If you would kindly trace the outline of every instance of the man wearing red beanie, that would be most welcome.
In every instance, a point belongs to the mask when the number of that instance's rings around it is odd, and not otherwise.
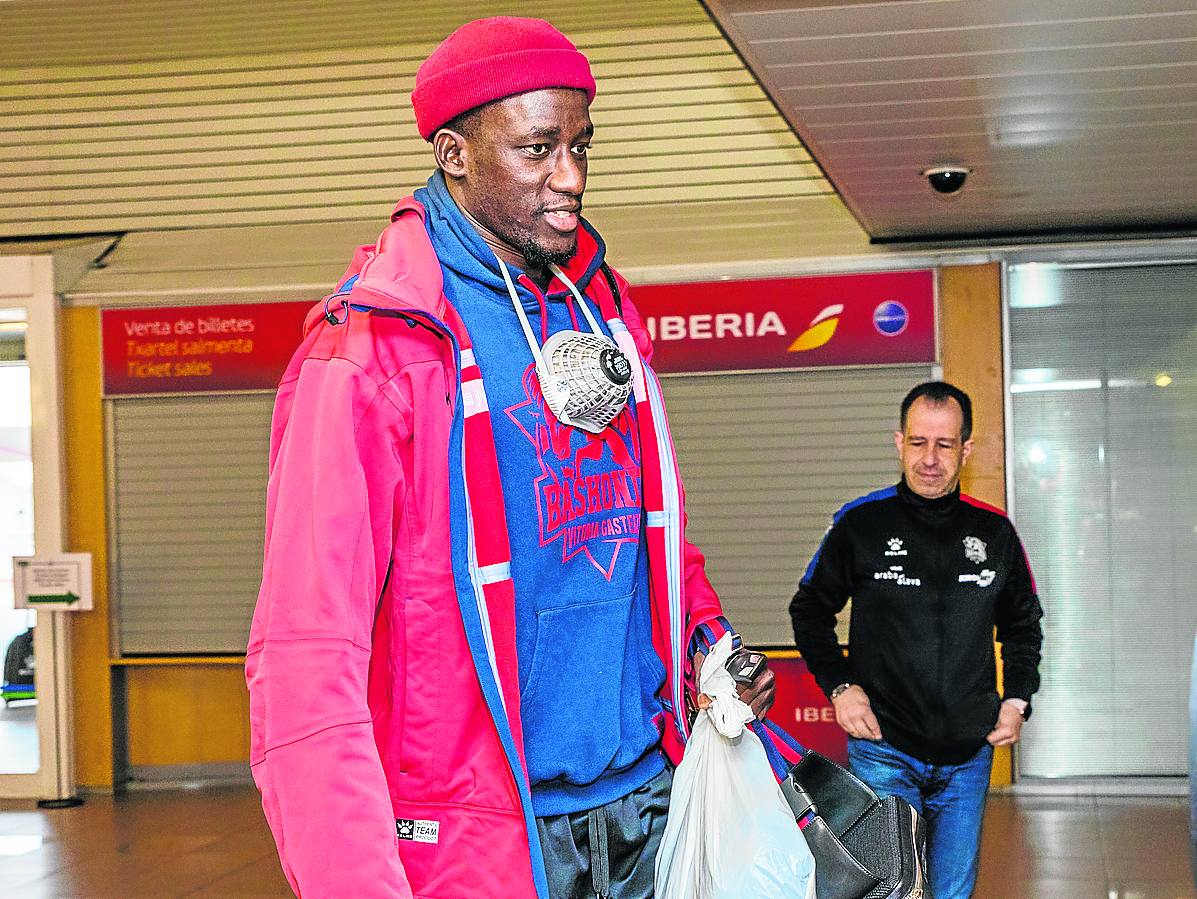
[[[683,496],[647,334],[622,278],[605,264],[603,240],[581,215],[595,84],[588,61],[566,37],[544,21],[504,17],[471,22],[449,36],[419,68],[412,97],[419,132],[431,143],[437,167],[427,186],[400,202],[376,245],[359,248],[341,283],[309,316],[303,341],[280,385],[273,424],[264,575],[247,654],[253,771],[285,871],[297,894],[306,897],[649,897],[674,766],[685,745],[695,672],[713,642],[730,630],[696,549],[684,540]],[[773,674],[764,672],[743,696],[761,717],[773,702]]]

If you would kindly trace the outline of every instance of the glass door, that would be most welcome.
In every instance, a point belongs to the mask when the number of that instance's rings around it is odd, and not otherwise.
[[[0,690],[0,775],[33,775],[41,768],[37,725],[36,656],[34,644],[36,615],[33,611],[14,608],[13,570],[11,560],[15,556],[32,555],[34,550],[32,424],[29,370],[25,352],[26,323],[23,309],[0,309],[0,561],[0,659],[4,660]]]
[[[1035,715],[1020,746],[1019,768],[1024,777],[1181,777],[1187,774],[1188,688],[1193,637],[1197,627],[1197,453],[1197,264],[1019,265],[1010,269],[1010,293],[1013,495],[1017,523],[1035,570],[1046,613],[1041,692],[1035,698]]]
[[[53,291],[53,258],[47,257],[0,257],[0,665],[0,797],[64,801],[74,795],[67,668],[68,613],[14,609],[13,556],[53,555],[63,551],[62,471],[57,299]]]

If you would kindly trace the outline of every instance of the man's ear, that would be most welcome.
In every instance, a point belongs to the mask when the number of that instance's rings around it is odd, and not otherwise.
[[[899,458],[901,458],[904,440],[904,432],[896,430],[893,433],[895,447],[897,451]]]
[[[962,465],[967,461],[973,450],[974,444],[973,440],[971,438],[962,444]]]
[[[432,142],[435,160],[438,166],[448,177],[461,178],[467,173],[468,143],[465,137],[459,133],[443,127],[433,137]]]

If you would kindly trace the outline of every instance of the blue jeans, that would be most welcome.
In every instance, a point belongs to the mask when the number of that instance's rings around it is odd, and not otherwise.
[[[935,765],[921,761],[894,748],[886,742],[848,738],[848,754],[851,770],[881,796],[895,795],[904,799],[923,815],[927,829],[929,875],[935,899],[967,899],[972,893],[977,875],[982,821],[991,768],[993,748],[987,744],[970,759],[959,765]]]

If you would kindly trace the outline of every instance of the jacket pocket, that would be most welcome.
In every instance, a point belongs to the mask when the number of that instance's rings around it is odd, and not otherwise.
[[[403,682],[395,688],[404,696],[393,743],[401,774],[416,773],[422,778],[434,778],[438,772],[433,769],[442,753],[446,680],[446,658],[440,643],[440,618],[436,609],[426,601],[408,596],[403,605],[403,633],[400,670]]]

